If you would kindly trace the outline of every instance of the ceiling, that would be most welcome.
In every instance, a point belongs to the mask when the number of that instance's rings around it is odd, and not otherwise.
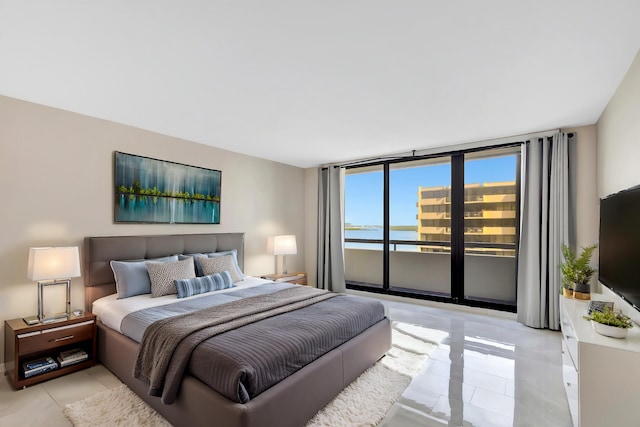
[[[474,1],[383,0],[186,0],[18,1],[0,0],[0,94],[101,118],[229,150],[302,167],[457,144],[547,130],[595,123],[623,78],[640,47],[640,0],[578,0]]]

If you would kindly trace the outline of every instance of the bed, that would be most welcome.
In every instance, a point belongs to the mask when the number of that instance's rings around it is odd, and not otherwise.
[[[151,406],[175,426],[203,426],[212,424],[231,427],[251,427],[258,426],[301,427],[352,381],[384,355],[391,345],[390,321],[384,317],[345,342],[330,350],[246,401],[235,401],[215,390],[198,377],[197,373],[187,369],[180,382],[179,388],[171,404],[164,404],[161,397],[149,395],[149,384],[132,376],[140,344],[113,327],[105,325],[98,313],[98,360]],[[177,254],[235,251],[239,270],[244,268],[244,233],[220,233],[216,234],[190,234],[178,235],[85,237],[84,252],[85,305],[87,311],[91,311],[96,300],[113,299],[116,292],[115,278],[109,263],[114,260],[135,260],[161,258]],[[253,278],[247,278],[248,287],[260,285]],[[297,311],[310,310],[327,302],[321,302]]]

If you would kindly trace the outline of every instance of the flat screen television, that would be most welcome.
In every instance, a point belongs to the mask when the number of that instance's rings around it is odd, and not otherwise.
[[[640,185],[617,193],[600,200],[599,258],[598,275],[599,281],[624,299],[640,312]]]

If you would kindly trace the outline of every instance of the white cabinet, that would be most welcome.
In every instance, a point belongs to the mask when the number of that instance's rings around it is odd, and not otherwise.
[[[587,302],[583,301],[561,298],[560,313],[562,333],[563,369],[564,384],[573,422],[575,427],[628,426],[640,426],[640,328],[636,325],[629,332],[627,339],[616,339],[603,336],[593,331],[590,322],[582,317],[586,314]],[[597,294],[592,294],[592,299],[600,299]]]

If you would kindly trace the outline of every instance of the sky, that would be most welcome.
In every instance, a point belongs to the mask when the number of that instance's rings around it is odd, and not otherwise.
[[[391,170],[390,175],[390,225],[417,225],[417,216],[418,187],[449,186],[451,182],[451,165],[443,164]],[[354,225],[382,225],[383,219],[383,174],[381,165],[380,172],[353,174],[347,174],[345,182],[345,222]],[[465,184],[490,182],[511,181],[515,180],[516,168],[516,155],[465,161]]]

